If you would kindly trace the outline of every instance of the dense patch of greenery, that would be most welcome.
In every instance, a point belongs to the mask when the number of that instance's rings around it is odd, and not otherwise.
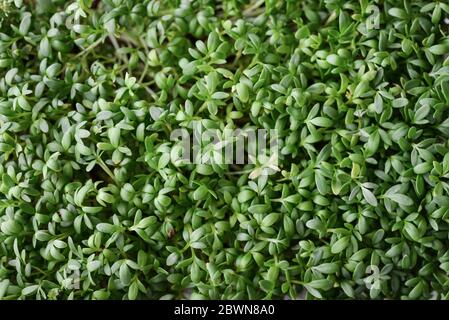
[[[137,299],[208,298],[219,299],[296,298],[303,291],[307,298],[448,298],[449,286],[449,143],[449,5],[441,1],[415,0],[80,0],[0,0],[0,299],[34,298],[65,299]],[[169,156],[180,144],[169,137],[174,128],[191,128],[192,121],[200,121],[205,128],[220,129],[255,128],[276,129],[280,139],[279,170],[269,175],[260,175],[264,162],[243,165],[174,163]]]

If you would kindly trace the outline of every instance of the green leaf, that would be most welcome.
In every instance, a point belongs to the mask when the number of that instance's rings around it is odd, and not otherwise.
[[[230,95],[224,92],[215,92],[212,96],[211,95],[212,99],[216,99],[221,100],[225,99]]]
[[[117,231],[117,227],[111,224],[105,223],[100,223],[96,225],[96,229],[101,232],[104,233],[110,234],[116,231]]]
[[[246,102],[249,100],[249,87],[244,83],[237,83],[236,86],[237,95],[240,100],[241,101],[245,103]]]
[[[171,266],[177,263],[178,259],[178,254],[175,252],[172,253],[167,257],[166,262],[167,266]]]
[[[111,118],[112,118],[113,114],[110,110],[103,110],[98,113],[96,117],[99,121],[107,120]]]
[[[250,190],[242,190],[238,195],[238,201],[241,203],[243,203],[250,200],[254,197],[254,192]]]
[[[405,195],[399,194],[386,194],[385,197],[386,197],[397,203],[401,205],[408,206],[414,205],[413,204],[413,200],[409,197]]]
[[[409,102],[408,99],[404,98],[398,98],[394,100],[393,100],[392,104],[394,108],[400,108],[405,107],[408,103]]]
[[[136,282],[132,282],[128,290],[128,299],[131,300],[135,300],[137,298],[138,294],[138,286]]]
[[[0,281],[0,299],[1,299],[6,295],[7,291],[10,281],[7,279],[3,279],[5,280]]]
[[[420,235],[418,230],[413,224],[409,222],[405,222],[404,225],[404,229],[410,237],[411,238],[415,241],[419,241],[420,239]]]
[[[195,201],[204,200],[208,196],[209,192],[208,188],[206,186],[202,185],[197,189],[196,189],[194,193],[193,194],[193,198]]]
[[[127,286],[130,284],[131,278],[131,273],[129,268],[127,264],[123,263],[120,267],[119,272],[119,279],[122,285]]]
[[[18,234],[22,231],[22,227],[21,226],[17,221],[13,220],[6,220],[0,224],[0,231],[7,235],[13,235]]]
[[[378,204],[377,200],[373,193],[369,190],[367,188],[361,187],[363,196],[368,203],[373,206],[376,207]]]
[[[308,285],[304,285],[304,286],[308,293],[315,297],[315,298],[322,299],[323,297],[319,290],[316,289]]]
[[[344,62],[343,58],[342,58],[335,54],[331,54],[326,57],[326,61],[330,64],[336,66],[340,66],[338,67],[344,66]]]
[[[394,17],[396,17],[402,19],[407,19],[408,15],[407,14],[403,9],[397,8],[392,8],[388,10],[388,14]]]
[[[28,12],[26,12],[23,16],[22,20],[19,27],[19,31],[21,35],[25,35],[27,34],[30,27],[31,21],[31,14]]]
[[[417,174],[424,174],[430,171],[433,167],[431,163],[426,162],[418,164],[414,168],[414,172]]]
[[[366,81],[362,81],[355,87],[354,94],[354,98],[356,98],[360,97],[364,94],[369,90],[369,83]]]
[[[93,260],[95,261],[91,261],[87,263],[87,269],[89,272],[93,272],[97,270],[101,267],[101,262],[97,260]]]
[[[22,289],[22,292],[21,292],[23,296],[28,296],[33,294],[39,289],[39,285],[31,285]]]
[[[443,55],[449,53],[449,45],[443,44],[438,44],[430,47],[429,50],[432,54],[439,55]]]
[[[262,226],[267,227],[269,227],[276,223],[279,219],[280,218],[280,214],[278,213],[271,213],[264,217],[262,221]]]
[[[315,183],[317,188],[320,193],[320,194],[325,195],[328,193],[329,189],[329,187],[323,175],[318,171],[316,171],[315,174]]]
[[[145,229],[150,226],[155,224],[157,222],[157,218],[153,216],[149,217],[146,217],[141,220],[135,225],[132,228],[133,230],[138,229]],[[98,224],[97,227],[98,229]]]
[[[271,292],[274,288],[274,283],[268,280],[260,280],[259,283],[261,289],[266,292]]]
[[[332,120],[329,119],[324,117],[318,117],[310,120],[310,122],[316,126],[320,127],[324,127],[327,128],[332,126],[333,124]]]
[[[307,282],[307,286],[311,287],[315,289],[323,290],[327,290],[331,288],[332,287],[332,283],[330,280],[326,279],[317,279],[319,280],[314,280],[308,283]]]
[[[424,289],[423,283],[421,281],[410,291],[409,296],[410,299],[417,299],[422,296],[422,293]]]
[[[331,247],[331,251],[333,254],[337,254],[341,252],[347,248],[349,244],[350,238],[346,236],[345,236],[336,241]]]
[[[328,274],[333,274],[339,271],[339,265],[336,263],[323,263],[323,264],[316,266],[313,267],[313,269],[321,273]]]
[[[254,205],[248,208],[248,212],[252,213],[253,214],[261,214],[268,213],[269,209],[270,211],[270,206],[265,204],[257,204],[259,205]]]
[[[108,129],[108,136],[112,145],[117,148],[119,144],[120,137],[120,133],[121,133],[120,129],[116,127],[114,127]]]

